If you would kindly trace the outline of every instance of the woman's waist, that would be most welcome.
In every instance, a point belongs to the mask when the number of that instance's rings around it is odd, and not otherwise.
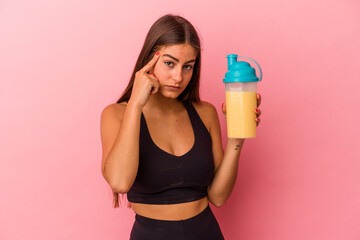
[[[163,220],[184,220],[195,216],[202,212],[208,205],[208,198],[204,196],[204,198],[194,201],[182,203],[172,204],[152,204],[136,203],[130,202],[131,206],[135,213],[141,216],[154,219]]]

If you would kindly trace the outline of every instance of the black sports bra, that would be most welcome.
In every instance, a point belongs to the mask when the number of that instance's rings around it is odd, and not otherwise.
[[[211,137],[208,131],[192,104],[186,105],[184,104],[190,119],[194,133],[195,139],[193,147],[188,152],[181,156],[175,156],[159,148],[152,140],[143,114],[141,114],[141,118],[139,148],[139,166],[137,175],[133,185],[127,194],[128,202],[152,204],[173,204],[194,201],[207,196],[207,188],[212,180],[214,173],[214,164],[212,150],[212,142]]]

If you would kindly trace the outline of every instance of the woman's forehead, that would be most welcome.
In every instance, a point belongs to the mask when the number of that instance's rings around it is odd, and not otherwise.
[[[169,55],[175,58],[186,62],[187,61],[191,60],[196,59],[197,52],[195,48],[193,48],[190,44],[184,43],[186,44],[180,44],[168,45],[163,47],[159,50],[161,54],[166,56]]]

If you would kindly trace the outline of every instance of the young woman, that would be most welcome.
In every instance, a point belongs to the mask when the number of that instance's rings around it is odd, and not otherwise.
[[[127,197],[136,215],[130,238],[132,240],[160,239],[183,240],[217,240],[224,239],[218,223],[209,206],[209,202],[218,207],[223,205],[231,193],[236,179],[239,155],[245,139],[228,139],[225,154],[222,147],[220,126],[216,109],[212,104],[199,100],[199,86],[201,59],[201,51],[199,38],[192,24],[181,16],[165,15],[156,21],[149,30],[129,83],[123,94],[117,102],[106,107],[101,114],[101,135],[103,148],[102,171],[104,177],[113,190],[117,208],[118,195],[127,193]],[[259,124],[260,109],[253,109],[257,116],[254,120]],[[258,94],[258,107],[261,100]],[[225,105],[222,110],[225,115]]]

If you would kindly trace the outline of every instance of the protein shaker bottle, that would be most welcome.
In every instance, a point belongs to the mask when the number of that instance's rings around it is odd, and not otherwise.
[[[257,106],[257,82],[261,81],[262,77],[262,72],[259,64],[252,59],[246,57],[242,57],[235,54],[227,54],[228,62],[228,70],[223,81],[225,84],[226,106],[226,110],[227,132],[228,138],[256,138],[256,115],[254,111]],[[257,77],[255,70],[248,62],[242,61],[237,61],[238,58],[244,58],[250,60],[257,66],[259,73],[259,77]]]

